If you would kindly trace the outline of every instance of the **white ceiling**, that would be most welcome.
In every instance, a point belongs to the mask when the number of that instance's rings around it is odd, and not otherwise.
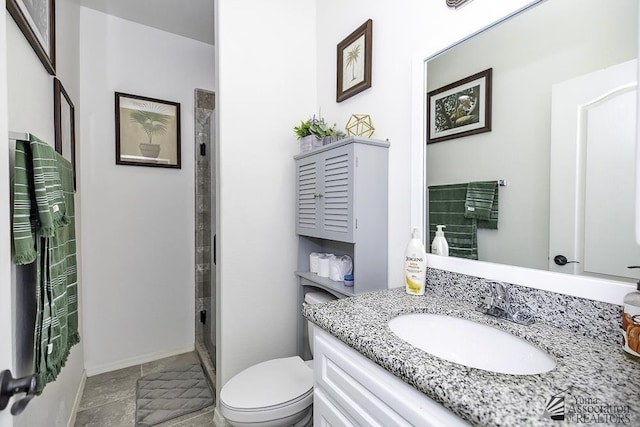
[[[118,17],[207,43],[214,45],[214,0],[80,0],[81,5]]]

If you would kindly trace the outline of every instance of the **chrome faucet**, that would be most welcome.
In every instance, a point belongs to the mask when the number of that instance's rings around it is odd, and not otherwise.
[[[480,306],[476,307],[476,311],[502,319],[508,320],[523,325],[529,325],[534,323],[534,316],[530,311],[510,301],[508,286],[500,282],[493,281],[488,283],[491,285],[491,294],[484,297]]]

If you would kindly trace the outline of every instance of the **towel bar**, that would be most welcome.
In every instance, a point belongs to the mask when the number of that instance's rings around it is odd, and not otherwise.
[[[29,141],[30,139],[30,135],[29,133],[21,132],[17,132],[9,131],[8,134],[8,139],[11,140]]]

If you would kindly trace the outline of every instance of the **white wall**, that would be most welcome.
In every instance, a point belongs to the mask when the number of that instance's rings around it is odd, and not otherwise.
[[[85,367],[90,375],[190,350],[194,347],[194,135],[193,101],[195,88],[213,89],[214,51],[213,46],[137,24],[81,7],[80,56],[82,116],[81,132],[82,150],[80,154],[83,216],[82,229],[85,337]],[[115,165],[114,91],[181,103],[182,169],[175,169]]]
[[[8,128],[12,131],[33,133],[54,146],[53,79],[46,71],[11,17],[8,13],[6,18],[7,34],[7,54],[8,68],[7,72],[8,92]],[[73,347],[65,366],[60,373],[56,381],[47,385],[42,395],[31,401],[23,413],[14,419],[14,426],[32,426],[65,425],[68,421],[72,411],[83,375],[83,331],[80,330],[81,342]],[[75,105],[77,111],[79,99],[79,6],[77,0],[60,0],[56,2],[57,8],[57,50],[56,73]],[[76,194],[76,206],[80,201],[79,194]],[[78,209],[75,216],[80,217],[82,213]],[[82,288],[82,282],[79,278],[80,293]]]
[[[218,338],[218,388],[241,369],[263,360],[295,354],[296,316],[298,312],[296,283],[293,273],[296,266],[296,239],[294,230],[295,176],[293,157],[299,151],[292,128],[316,110],[315,5],[314,0],[279,0],[267,2],[259,0],[219,0],[216,5],[217,53],[219,147],[218,238],[218,324],[221,328]]]

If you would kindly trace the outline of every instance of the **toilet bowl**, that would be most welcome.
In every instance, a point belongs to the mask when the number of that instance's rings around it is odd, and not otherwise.
[[[229,380],[220,390],[220,412],[233,427],[280,427],[289,426],[300,427],[311,425],[313,394],[313,378],[312,361],[305,362],[297,356],[265,361],[247,368]],[[326,292],[308,292],[305,296],[305,303],[310,304],[319,304],[336,298]],[[311,345],[312,326],[309,322],[309,337]]]

